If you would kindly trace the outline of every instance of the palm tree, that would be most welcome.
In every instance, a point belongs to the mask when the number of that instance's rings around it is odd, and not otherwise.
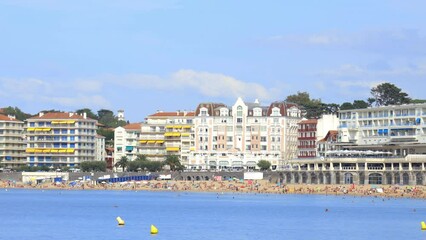
[[[168,155],[166,158],[165,162],[164,162],[165,164],[170,166],[170,170],[174,171],[177,170],[183,170],[184,166],[180,163],[179,157],[176,155]]]
[[[127,157],[128,156],[122,156],[119,161],[115,164],[115,167],[122,167],[124,173],[126,167],[129,165],[129,161]]]

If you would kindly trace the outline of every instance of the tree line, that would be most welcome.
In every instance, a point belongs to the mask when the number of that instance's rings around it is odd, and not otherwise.
[[[425,103],[426,100],[410,98],[407,93],[403,92],[400,88],[393,84],[389,83],[383,83],[373,87],[370,91],[371,97],[365,100],[355,100],[352,102],[345,102],[341,104],[331,103],[324,103],[319,99],[311,99],[309,93],[305,92],[297,92],[297,94],[289,95],[284,101],[295,103],[301,106],[305,112],[307,118],[318,118],[325,114],[332,114],[337,112],[340,110],[361,109],[373,106],[379,106],[398,105],[412,103]]]
[[[141,154],[137,156],[137,157],[134,161],[130,161],[127,156],[123,156],[116,162],[115,167],[122,168],[123,172],[127,171],[128,172],[139,172],[143,171],[156,172],[161,171],[166,165],[173,171],[180,171],[184,169],[184,166],[180,162],[178,155],[167,155],[165,161],[150,161],[146,156]],[[93,171],[95,172],[99,171],[101,172],[106,171],[106,163],[97,161],[88,161],[86,162],[81,162],[80,167],[81,171],[85,172],[89,172]]]

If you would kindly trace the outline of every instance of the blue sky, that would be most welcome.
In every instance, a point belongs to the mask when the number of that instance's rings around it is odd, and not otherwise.
[[[232,105],[240,95],[247,102],[258,98],[264,105],[300,91],[308,91],[312,98],[318,98],[327,103],[339,103],[368,98],[371,87],[384,82],[394,83],[413,98],[425,99],[426,55],[426,1],[418,0],[407,1],[399,0],[258,1],[200,0],[187,1],[167,0],[82,0],[66,1],[44,0],[0,0],[0,106],[17,106],[26,112],[33,113],[46,109],[74,110],[86,107],[96,111],[102,108],[113,110],[124,109],[127,119],[133,122],[143,121],[146,116],[157,111],[194,110],[199,102],[221,102]]]

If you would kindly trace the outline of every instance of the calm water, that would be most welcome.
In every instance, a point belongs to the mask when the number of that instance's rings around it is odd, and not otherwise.
[[[317,240],[344,239],[426,239],[426,232],[420,231],[420,221],[426,221],[426,200],[391,199],[351,197],[288,195],[259,195],[249,194],[243,195],[231,194],[152,192],[108,191],[10,190],[0,189],[1,222],[0,227],[0,239],[38,240],[43,239],[78,240],[86,239],[119,240],[148,239],[174,239],[178,240],[205,239],[313,239]],[[156,225],[160,234],[151,236],[149,232],[150,224]],[[115,219],[118,215],[126,221],[125,227],[118,227]],[[329,211],[325,212],[326,207]]]

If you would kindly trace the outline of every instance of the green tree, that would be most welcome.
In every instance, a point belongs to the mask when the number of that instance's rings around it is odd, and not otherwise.
[[[171,170],[174,171],[179,171],[184,169],[184,167],[180,162],[179,157],[176,155],[167,155],[164,163],[165,165],[169,165]]]
[[[95,120],[98,120],[98,116],[94,113],[93,113],[91,109],[87,108],[82,108],[84,109],[80,109],[76,110],[76,113],[81,114],[86,113],[87,117]]]
[[[114,139],[114,131],[110,129],[100,128],[97,130],[97,134],[101,135],[105,137],[106,142],[111,141],[115,140]]]
[[[389,83],[383,83],[371,89],[371,93],[374,99],[374,103],[378,106],[397,105],[405,104],[406,103],[410,103],[410,99],[411,100],[408,96],[408,94],[404,92],[399,88],[393,84]]]
[[[9,115],[17,117],[15,118],[17,119],[23,121],[30,117],[31,117],[31,115],[23,112],[17,107],[13,107],[9,106],[10,107],[3,108],[3,111],[5,115]]]
[[[261,171],[265,171],[270,169],[271,165],[271,163],[269,161],[265,160],[260,160],[257,164],[257,165],[260,169]]]
[[[126,167],[128,167],[129,163],[129,158],[128,160],[127,156],[122,156],[119,161],[115,164],[115,167],[121,167],[123,170],[124,173]]]
[[[426,103],[426,100],[422,99],[412,99],[410,102],[410,103],[415,104]]]
[[[102,161],[84,161],[80,163],[80,168],[82,172],[92,172],[90,171],[98,172],[102,172],[106,171],[106,162]]]
[[[306,117],[309,118],[317,118],[321,116],[325,111],[326,113],[326,105],[323,104],[320,99],[311,99],[309,93],[305,92],[297,92],[297,94],[287,96],[285,100],[286,102],[290,102],[295,103],[304,108],[306,112]]]
[[[345,102],[341,104],[340,109],[341,110],[347,110],[354,109],[354,107],[352,103],[348,102]]]
[[[369,107],[369,105],[366,101],[362,100],[354,100],[353,104],[353,108],[356,109],[363,109]]]

